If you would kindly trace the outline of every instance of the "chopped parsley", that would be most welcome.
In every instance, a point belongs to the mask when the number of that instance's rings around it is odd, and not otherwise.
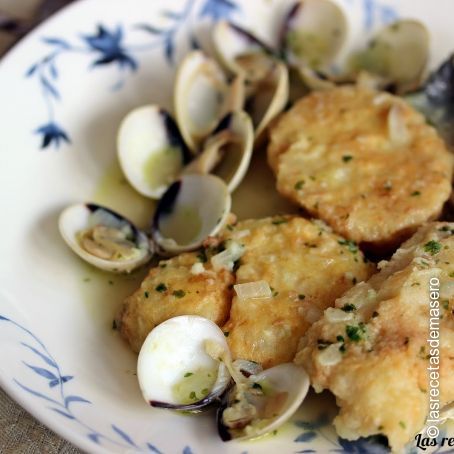
[[[274,225],[278,225],[283,224],[288,222],[288,220],[283,218],[279,219],[276,219],[272,221],[273,226]]]
[[[406,425],[403,421],[399,421],[400,428],[401,427],[404,429],[406,429]]]
[[[167,264],[165,263],[160,263],[159,265],[160,269],[161,267],[162,269],[167,267]]]
[[[454,271],[453,271],[449,273],[449,277],[452,278],[454,278]]]
[[[197,398],[195,391],[191,391],[189,395],[189,398],[193,400],[196,400]]]
[[[338,335],[336,338],[337,341],[340,342],[345,342],[345,340],[343,336],[342,335]]]
[[[187,378],[193,375],[193,373],[192,372],[188,372],[184,374],[184,378]]]
[[[440,251],[442,247],[441,243],[438,242],[434,240],[431,240],[424,245],[424,251],[431,254],[432,256],[435,255],[440,252]]]
[[[113,330],[117,330],[117,324],[115,318],[112,323],[112,328]]]
[[[419,191],[415,191],[411,193],[412,198],[413,197],[422,195],[421,194],[421,192]]]
[[[204,396],[205,396],[209,394],[209,389],[207,388],[205,388],[201,390],[201,394]]]
[[[252,388],[255,389],[257,389],[262,390],[262,386],[260,384],[255,382],[255,383],[252,384]]]
[[[303,294],[299,294],[298,297],[298,299],[302,301],[303,300],[304,300],[306,296]]]
[[[359,251],[357,244],[354,242],[355,241],[342,239],[343,240],[339,240],[338,243],[339,244],[343,246],[347,246],[348,250],[353,253],[355,253]]]
[[[234,230],[234,226],[230,224],[229,223],[226,227],[229,231],[233,231]]]
[[[162,282],[158,284],[155,288],[156,291],[162,293],[166,291],[167,291],[167,286],[163,283]]]
[[[228,332],[224,332],[224,336],[227,337],[228,337],[230,333]]]
[[[354,342],[358,342],[363,339],[363,335],[365,334],[365,328],[363,324],[358,325],[360,326],[356,326],[348,325],[346,327],[346,333],[349,339],[353,341]]]
[[[180,289],[181,290],[177,290],[173,291],[172,295],[176,297],[177,298],[183,298],[186,294],[186,292],[185,291]]]
[[[357,309],[355,305],[353,304],[345,304],[341,309],[342,311],[347,312],[352,312],[356,310]]]
[[[144,292],[144,297],[147,298],[149,298],[149,292],[147,291]]]
[[[86,278],[85,277],[83,281],[86,282],[90,282],[91,280],[91,278],[87,277]]]
[[[303,187],[305,183],[305,181],[303,180],[301,180],[296,183],[295,182],[294,189],[297,190],[301,190]]]
[[[353,159],[353,156],[349,155],[346,155],[342,156],[342,161],[345,163],[347,163]]]
[[[376,311],[375,310],[372,314],[372,318],[375,318],[379,316],[379,313]]]

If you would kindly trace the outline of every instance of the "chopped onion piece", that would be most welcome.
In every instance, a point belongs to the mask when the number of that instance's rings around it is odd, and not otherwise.
[[[270,298],[272,294],[271,288],[267,282],[262,280],[263,281],[258,281],[241,284],[234,285],[235,292],[240,299]]]
[[[336,343],[329,346],[318,354],[317,360],[321,366],[333,366],[339,363],[342,359],[342,352],[340,351],[341,343]]]
[[[325,316],[327,321],[331,323],[342,322],[344,322],[352,320],[353,316],[354,315],[350,312],[346,312],[340,309],[336,308],[328,308],[325,312]]]
[[[235,262],[240,259],[244,252],[244,246],[237,243],[233,241],[229,241],[225,250],[215,255],[211,259],[211,263],[215,271],[220,271],[221,269],[225,269],[229,271],[233,270]]]
[[[389,109],[388,118],[388,131],[389,137],[392,143],[398,146],[407,144],[409,142],[410,138],[408,130],[405,121],[403,109],[401,105],[395,102]]]
[[[191,270],[190,269],[191,274],[196,275],[202,274],[206,271],[202,263],[198,262],[192,265]]]
[[[249,229],[245,229],[243,230],[237,231],[232,234],[232,238],[238,240],[250,235],[250,233],[251,233]]]

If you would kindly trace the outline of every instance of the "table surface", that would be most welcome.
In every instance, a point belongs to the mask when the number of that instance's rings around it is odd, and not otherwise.
[[[16,403],[0,388],[0,454],[81,454],[82,452],[41,424]],[[31,29],[55,11],[72,0],[0,0],[0,56],[4,54],[13,44]]]

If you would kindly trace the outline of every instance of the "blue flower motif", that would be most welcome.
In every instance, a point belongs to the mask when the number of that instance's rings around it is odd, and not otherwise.
[[[387,442],[385,437],[381,436],[372,436],[365,438],[359,438],[358,440],[350,441],[343,439],[339,437],[338,440],[339,443],[343,450],[335,451],[339,452],[351,454],[389,454],[390,450],[387,446]]]
[[[91,49],[100,53],[102,55],[93,64],[94,66],[105,65],[116,62],[122,69],[128,67],[132,70],[135,71],[138,67],[136,60],[126,53],[126,50],[122,47],[123,33],[123,29],[119,25],[115,31],[110,31],[102,25],[98,25],[97,34],[83,37]]]
[[[227,19],[231,17],[238,9],[238,5],[231,0],[206,0],[200,12],[200,17],[208,17],[216,21],[222,19]]]
[[[56,147],[59,148],[61,141],[68,143],[71,143],[70,139],[66,132],[61,128],[54,122],[51,122],[37,129],[36,132],[37,134],[41,134],[43,137],[41,149],[47,149],[51,144],[55,144]]]

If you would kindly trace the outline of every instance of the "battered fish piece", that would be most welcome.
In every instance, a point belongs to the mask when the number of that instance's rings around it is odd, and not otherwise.
[[[118,328],[122,336],[130,345],[135,352],[139,351],[146,337],[155,326],[173,317],[181,315],[198,315],[209,319],[221,326],[225,323],[229,315],[232,297],[233,273],[225,269],[214,271],[204,254],[195,253],[185,253],[168,260],[160,262],[159,266],[152,268],[138,290],[126,300],[118,319]]]
[[[400,453],[408,442],[423,428],[426,418],[437,419],[434,413],[429,414],[430,395],[428,366],[440,373],[440,406],[454,400],[454,248],[454,223],[431,223],[424,226],[396,252],[390,262],[380,263],[381,271],[365,283],[358,284],[335,302],[335,307],[326,310],[322,319],[311,327],[301,341],[295,362],[306,369],[316,391],[329,390],[336,396],[340,411],[334,422],[339,435],[350,440],[381,433],[387,437],[393,452]],[[438,328],[441,336],[438,356],[435,341],[431,345],[426,341],[431,338],[428,332]],[[430,294],[431,283],[433,289],[439,289],[440,295]],[[439,301],[439,308],[431,304],[431,299]]]
[[[268,154],[269,163],[277,177],[277,190],[303,207],[313,216],[324,220],[338,233],[372,250],[393,249],[410,236],[423,222],[437,218],[450,194],[453,165],[453,157],[433,128],[426,123],[424,117],[398,97],[362,88],[350,86],[311,93],[284,115],[272,130]]]
[[[273,298],[266,298],[242,300],[235,296],[233,300],[229,321],[223,329],[228,333],[228,343],[234,358],[248,359],[260,363],[266,368],[293,360],[299,339],[312,323],[320,318],[324,309],[333,304],[336,299],[357,282],[367,279],[374,270],[374,265],[367,263],[356,245],[332,233],[326,225],[318,221],[312,222],[304,218],[286,216],[244,221],[225,231],[222,238],[244,243],[245,251],[239,262],[239,267],[236,272],[236,284],[265,280],[272,289]]]

